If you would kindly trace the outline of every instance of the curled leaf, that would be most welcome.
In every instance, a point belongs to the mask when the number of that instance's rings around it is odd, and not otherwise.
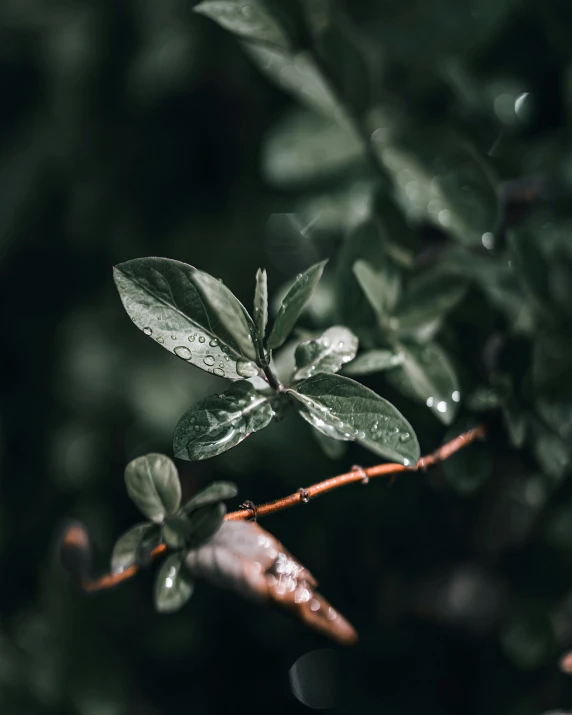
[[[208,542],[199,548],[189,551],[186,557],[186,565],[191,575],[204,578],[215,585],[232,590],[251,600],[276,605],[290,611],[308,626],[344,645],[356,643],[357,635],[353,628],[315,589],[317,584],[314,578],[300,563],[295,560],[273,536],[255,523],[242,521],[226,521]]]

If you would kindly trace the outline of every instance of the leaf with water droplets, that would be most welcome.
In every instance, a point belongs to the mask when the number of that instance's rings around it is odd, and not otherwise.
[[[435,321],[440,322],[444,318],[446,313],[458,304],[465,294],[468,286],[466,278],[462,276],[452,274],[446,270],[441,270],[438,266],[434,266],[411,280],[396,306],[391,323],[401,334],[416,332]]]
[[[181,487],[176,466],[166,455],[152,453],[132,460],[125,469],[125,478],[128,494],[143,514],[155,523],[161,523],[166,516],[174,514],[179,507],[181,498]]]
[[[403,356],[403,361],[398,367],[386,373],[388,380],[398,388],[403,394],[426,404],[444,424],[449,425],[455,417],[460,399],[460,390],[456,373],[446,353],[437,344],[420,345],[410,341],[402,341],[396,347]]]
[[[252,433],[261,430],[269,424],[274,414],[271,402],[271,396],[259,393],[250,382],[244,380],[234,384],[221,395],[211,395],[192,406],[180,419],[175,429],[173,445],[175,456],[182,459],[193,460],[206,459],[220,454],[237,445]]]
[[[309,300],[321,277],[327,261],[322,261],[309,268],[297,278],[287,293],[277,314],[268,340],[268,348],[272,350],[281,346],[289,335],[298,319],[304,307]]]
[[[147,563],[150,558],[150,552],[161,543],[160,529],[157,525],[146,523],[142,523],[133,527],[126,532],[117,540],[113,549],[111,560],[111,568],[113,572],[119,572],[133,565],[138,564]]]
[[[186,565],[193,576],[204,579],[217,586],[231,590],[253,601],[276,605],[291,612],[308,626],[344,645],[351,645],[358,639],[355,630],[316,590],[317,583],[311,574],[285,550],[283,546],[268,532],[255,523],[243,521],[225,521],[210,540],[200,547],[189,551],[186,557]]]
[[[419,220],[427,220],[450,233],[465,245],[480,246],[484,234],[496,231],[500,210],[495,178],[490,168],[468,143],[455,135],[426,130],[417,134],[409,132],[401,137],[393,136],[388,140],[381,135],[381,141],[373,141],[373,148],[388,171],[394,178],[399,200],[410,215]],[[376,131],[374,139],[379,137]]]
[[[240,37],[250,41],[265,43],[279,48],[288,49],[290,45],[288,38],[277,20],[270,12],[265,4],[259,0],[205,0],[194,7],[194,11],[212,19],[225,29]]]
[[[206,273],[181,262],[163,258],[143,258],[129,261],[115,267],[114,276],[124,307],[133,321],[143,332],[156,340],[164,347],[186,361],[211,373],[232,379],[243,377],[237,366],[257,358],[252,338],[255,327],[245,308],[224,284]]]
[[[264,141],[262,157],[262,170],[268,181],[277,186],[288,188],[302,184],[317,183],[336,175],[340,175],[351,167],[363,162],[363,145],[346,120],[322,116],[302,109],[297,109],[284,117],[274,126]]]
[[[330,374],[320,374],[298,383],[294,389],[288,391],[303,404],[305,414],[312,416],[312,425],[328,436],[336,437],[324,430],[330,429],[343,436],[338,438],[355,441],[379,455],[410,465],[416,464],[420,456],[418,440],[410,424],[392,404],[372,391],[349,378]]]
[[[182,508],[185,513],[190,513],[194,510],[206,505],[234,498],[238,493],[238,488],[234,483],[221,481],[219,482],[214,482],[199,492],[184,504]]]
[[[297,381],[319,373],[334,373],[339,371],[343,365],[355,358],[358,346],[358,339],[350,330],[342,326],[335,326],[325,331],[319,338],[302,342],[297,347],[295,355],[297,369],[293,379]]]
[[[352,376],[368,374],[390,369],[399,365],[403,360],[403,356],[401,353],[383,349],[373,349],[362,353],[348,365],[344,369],[343,373]]]
[[[165,559],[156,576],[154,592],[154,600],[156,611],[163,613],[169,613],[179,610],[190,598],[194,589],[194,580],[185,565],[185,555],[181,553],[174,553]]]
[[[268,319],[268,299],[267,276],[266,271],[262,269],[258,269],[256,276],[256,280],[253,311],[253,317],[256,328],[256,332],[260,346],[264,346],[266,329]]]

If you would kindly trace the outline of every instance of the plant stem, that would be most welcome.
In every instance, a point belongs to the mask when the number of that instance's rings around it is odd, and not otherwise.
[[[458,451],[477,440],[485,437],[486,431],[484,425],[480,425],[454,438],[429,455],[420,458],[416,466],[409,467],[395,463],[381,464],[367,468],[355,467],[349,472],[328,479],[297,491],[280,499],[257,506],[250,504],[226,515],[224,519],[230,521],[255,519],[282,511],[301,503],[305,503],[320,495],[355,482],[367,483],[369,479],[381,476],[392,476],[400,473],[423,471],[444,461]],[[121,572],[107,574],[97,579],[80,581],[82,589],[89,592],[107,589],[131,578],[140,570],[140,566],[134,565]],[[166,552],[167,546],[163,542],[151,552],[151,557],[155,558]],[[65,547],[66,541],[65,535],[63,541]]]

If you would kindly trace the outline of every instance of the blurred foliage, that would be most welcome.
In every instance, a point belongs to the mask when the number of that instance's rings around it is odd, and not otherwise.
[[[0,5],[0,85],[4,97],[0,146],[0,300],[4,338],[0,426],[2,497],[0,504],[0,710],[14,715],[204,712],[294,712],[336,705],[341,713],[472,713],[534,715],[570,705],[572,688],[556,661],[572,641],[572,486],[570,482],[572,419],[572,211],[572,11],[568,2],[520,0],[243,0],[225,22],[241,21],[240,41],[214,23],[211,11],[193,14],[191,0],[96,1],[4,0]],[[292,369],[295,346],[334,324],[348,325],[359,337],[362,352],[379,351],[365,384],[394,403],[413,425],[424,453],[483,418],[491,437],[430,472],[337,492],[263,524],[315,573],[324,591],[361,633],[353,650],[324,651],[324,640],[282,614],[268,611],[199,583],[190,603],[175,615],[154,614],[151,571],[113,591],[88,598],[72,589],[54,555],[61,521],[71,517],[85,521],[104,570],[115,539],[138,519],[123,487],[124,464],[148,451],[170,453],[175,422],[191,404],[222,388],[223,381],[178,361],[131,327],[112,284],[111,265],[150,254],[191,262],[223,280],[249,306],[255,270],[264,266],[274,288],[321,259],[332,258],[302,321],[301,336],[284,347],[283,370]],[[374,458],[355,444],[337,461],[328,460],[301,420],[292,416],[209,461],[178,463],[184,501],[215,479],[236,481],[241,499],[265,501]],[[429,408],[414,349],[406,365],[388,360],[398,342],[411,341],[447,357],[437,383],[460,397],[453,414]],[[391,285],[384,272],[398,275],[401,293],[364,294],[352,269],[362,260],[361,283]]]

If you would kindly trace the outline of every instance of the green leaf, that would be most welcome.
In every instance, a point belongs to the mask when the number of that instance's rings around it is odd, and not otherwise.
[[[244,48],[247,53],[265,75],[281,88],[291,93],[305,106],[331,118],[336,118],[344,115],[344,109],[317,67],[310,52],[287,52],[255,44],[245,43]]]
[[[166,516],[174,514],[179,507],[181,498],[181,488],[177,470],[173,462],[167,456],[160,454],[152,453],[132,460],[127,466],[125,472],[125,478],[128,494],[143,514],[155,523],[161,523]]]
[[[353,269],[356,261],[365,261],[377,277],[378,289],[384,291],[381,302],[386,313],[391,313],[399,294],[400,282],[399,273],[388,252],[388,240],[382,227],[376,221],[368,220],[359,225],[345,240],[339,253],[336,271],[337,299],[337,311],[340,321],[356,331],[361,339],[362,331],[370,331],[379,313],[372,309],[356,279]]]
[[[192,406],[180,419],[175,429],[174,438],[174,453],[178,458],[190,460],[199,460],[213,457],[230,449],[238,444],[252,433],[261,430],[269,424],[274,414],[269,395],[258,393],[250,382],[243,380],[234,384],[226,391],[219,395],[211,395]]]
[[[373,349],[360,354],[360,355],[344,368],[344,374],[354,376],[368,374],[390,369],[399,365],[403,362],[404,358],[403,353],[382,349]]]
[[[357,260],[353,266],[353,271],[357,281],[364,293],[371,307],[379,318],[383,320],[386,316],[385,307],[385,290],[379,275],[363,260]]]
[[[492,233],[496,230],[499,217],[499,202],[494,177],[490,169],[467,142],[456,136],[439,131],[425,130],[421,133],[409,132],[401,138],[394,137],[387,141],[382,133],[374,132],[373,146],[383,164],[394,179],[399,200],[410,215],[419,220],[427,220],[450,233],[465,245],[481,246],[484,233]]]
[[[189,513],[198,508],[206,505],[234,498],[238,493],[238,488],[234,483],[221,481],[219,482],[214,482],[199,492],[186,502],[182,508],[184,512]]]
[[[180,549],[187,545],[189,541],[192,532],[192,528],[189,522],[186,518],[179,516],[166,518],[163,528],[163,538],[168,547],[172,549]]]
[[[137,564],[146,563],[152,550],[161,543],[161,538],[160,530],[156,525],[147,523],[142,523],[133,527],[123,534],[116,542],[112,553],[111,562],[111,569],[114,573],[122,571],[131,566]]]
[[[351,166],[363,161],[363,145],[349,124],[342,119],[326,117],[304,110],[298,109],[288,114],[275,125],[267,136],[263,145],[262,164],[263,173],[271,184],[282,187],[289,187],[321,181],[346,171]]]
[[[460,276],[451,274],[436,267],[425,271],[411,281],[396,307],[391,323],[398,331],[404,333],[412,330],[416,330],[434,321],[441,321],[447,312],[457,305],[465,294],[468,286],[467,280]]]
[[[421,345],[411,342],[404,342],[397,344],[399,351],[403,356],[403,362],[396,368],[386,373],[388,380],[406,395],[426,404],[444,424],[449,425],[455,417],[460,399],[460,391],[456,373],[445,352],[436,344]]]
[[[319,429],[313,428],[311,431],[313,436],[324,453],[328,458],[333,460],[342,458],[347,451],[348,446],[347,441],[343,441],[338,439],[327,436],[321,431]],[[308,420],[307,415],[302,409],[299,413],[312,424],[311,418]]]
[[[256,276],[256,280],[253,311],[253,316],[256,329],[256,334],[262,350],[265,340],[265,336],[268,319],[268,299],[267,276],[266,271],[262,269],[258,269]]]
[[[194,579],[184,565],[185,553],[175,553],[166,558],[159,570],[156,577],[154,592],[154,600],[156,611],[164,613],[169,613],[180,609],[190,598],[194,589]]]
[[[218,502],[205,505],[194,510],[189,517],[189,523],[191,531],[189,545],[194,548],[211,538],[212,535],[216,533],[223,523],[226,510],[226,505],[222,502]]]
[[[327,261],[321,261],[308,269],[298,277],[286,295],[276,316],[268,341],[268,349],[276,349],[282,345],[292,330],[306,304],[310,298],[321,276]]]
[[[241,0],[205,0],[194,7],[194,11],[210,18],[216,22],[222,27],[238,36],[250,41],[261,42],[281,48],[288,49],[291,44],[280,25],[267,9],[264,2],[257,0],[249,0],[245,2]]]
[[[184,263],[163,258],[143,258],[129,261],[114,267],[114,277],[125,309],[139,329],[179,357],[208,372],[231,379],[252,376],[251,361],[255,361],[257,357],[252,338],[255,330],[252,320],[240,302],[224,284],[211,276]]]
[[[344,364],[350,361],[355,357],[358,346],[358,339],[350,330],[342,326],[335,326],[325,331],[319,338],[302,342],[298,345],[295,355],[297,371],[294,376],[294,380],[301,380],[319,373],[334,373],[339,371]]]
[[[528,295],[540,311],[549,319],[553,319],[553,308],[551,292],[551,278],[549,266],[537,243],[537,237],[526,229],[508,231],[507,239],[516,265],[516,270]]]
[[[401,462],[406,465],[416,464],[420,455],[418,442],[413,428],[395,407],[372,391],[349,378],[330,374],[319,374],[301,382],[289,392],[304,405],[304,411],[313,417],[312,425],[328,436],[340,439],[356,441],[381,456]],[[332,429],[343,437],[336,437],[327,431]]]

